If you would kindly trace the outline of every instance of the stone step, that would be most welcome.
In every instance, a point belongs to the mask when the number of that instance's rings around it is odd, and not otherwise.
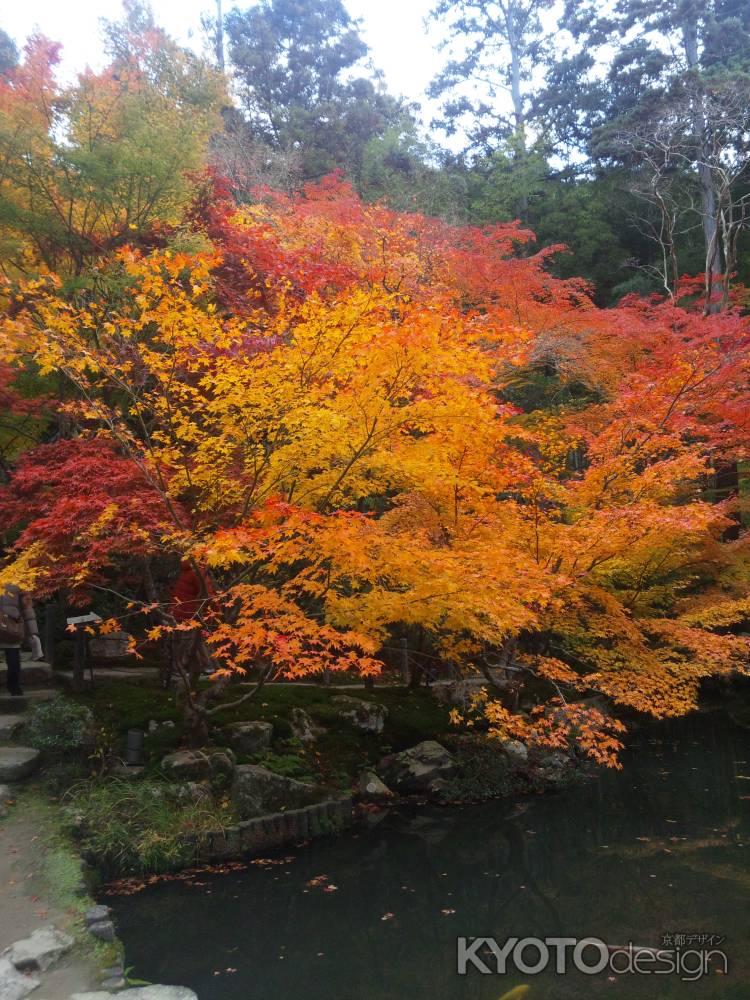
[[[15,942],[4,954],[19,972],[44,972],[58,961],[60,957],[72,949],[75,943],[74,938],[51,925],[36,928],[29,937]]]
[[[50,665],[41,661],[22,660],[21,671],[21,680],[22,686],[32,688],[52,685],[55,681],[54,671]],[[7,677],[7,667],[4,663],[4,658],[0,655],[0,660],[3,664],[0,668],[0,686],[5,690]]]
[[[15,747],[0,747],[0,782],[16,782],[28,777],[34,773],[40,763],[41,754],[39,750],[31,748],[13,746]]]
[[[14,739],[23,727],[24,719],[22,713],[15,713],[13,714],[4,714],[0,715],[0,742],[10,741]]]
[[[94,685],[98,682],[113,681],[136,684],[158,680],[159,672],[157,668],[136,666],[132,667],[100,667],[95,665],[93,669]],[[54,675],[55,681],[64,687],[69,688],[73,686],[73,670],[55,670]],[[88,688],[91,683],[91,676],[87,666],[84,675],[84,685]]]
[[[24,691],[24,696],[15,696],[5,693],[0,694],[0,714],[7,714],[11,713],[15,714],[22,713],[35,704],[51,700],[59,695],[59,691],[48,688],[30,689]]]

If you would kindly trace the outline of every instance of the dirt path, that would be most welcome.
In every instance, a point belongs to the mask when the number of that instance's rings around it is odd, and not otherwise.
[[[8,815],[0,821],[0,951],[28,935],[37,928],[51,924],[76,936],[76,914],[74,896],[76,873],[69,857],[56,846],[52,837],[45,829],[43,809],[21,794],[18,804],[10,806]],[[92,956],[86,954],[79,944],[47,972],[38,975],[43,984],[30,995],[34,1000],[68,1000],[72,993],[95,989],[95,971]]]

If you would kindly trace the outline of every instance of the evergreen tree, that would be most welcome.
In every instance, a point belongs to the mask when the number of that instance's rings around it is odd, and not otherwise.
[[[369,50],[360,35],[358,23],[349,16],[341,0],[262,0],[245,11],[232,10],[225,20],[229,56],[251,139],[265,143],[270,150],[300,151],[304,178],[318,177],[339,167],[356,179],[361,169],[363,150],[367,143],[397,126],[407,109],[385,91],[381,78],[364,63]]]

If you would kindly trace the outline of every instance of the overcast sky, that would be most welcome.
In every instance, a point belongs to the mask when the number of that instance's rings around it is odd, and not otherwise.
[[[351,14],[362,19],[362,34],[371,48],[373,61],[384,73],[390,90],[414,100],[422,100],[426,86],[438,68],[440,60],[424,30],[423,22],[433,0],[344,0]],[[0,26],[9,33],[20,47],[28,35],[37,29],[64,46],[63,72],[67,75],[89,64],[96,68],[101,66],[100,17],[117,19],[121,11],[120,0],[0,0]],[[157,21],[179,40],[200,48],[202,43],[201,14],[215,12],[213,0],[151,0]],[[223,0],[225,11],[234,6],[242,8],[250,5]]]

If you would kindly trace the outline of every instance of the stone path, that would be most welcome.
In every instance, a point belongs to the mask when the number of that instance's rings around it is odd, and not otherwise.
[[[28,710],[33,704],[53,698],[57,692],[49,685],[53,677],[47,664],[24,664],[25,697],[13,697],[4,693],[5,676],[0,677],[3,686],[0,698],[0,852],[0,1000],[19,1000],[33,993],[35,1000],[66,1000],[76,992],[90,989],[95,980],[90,963],[77,953],[71,954],[75,940],[63,930],[72,923],[72,915],[58,909],[42,898],[43,889],[41,876],[48,847],[32,814],[14,802],[21,789],[19,783],[33,775],[40,763],[40,751],[18,744]]]
[[[36,1000],[68,1000],[72,994],[91,989],[96,980],[93,968],[87,958],[75,950],[73,938],[66,931],[72,920],[72,915],[46,901],[42,874],[48,848],[33,817],[23,806],[6,805],[8,815],[0,821],[0,986],[1,1000],[20,1000],[28,994]],[[0,794],[4,803],[13,803],[14,786],[6,786]]]
[[[113,980],[108,980],[97,988],[98,975],[92,959],[78,947],[71,933],[77,911],[61,909],[45,899],[45,883],[50,886],[50,871],[41,877],[53,848],[44,833],[44,824],[22,796],[20,805],[15,805],[15,797],[22,792],[21,783],[34,774],[40,763],[40,751],[19,744],[23,736],[23,723],[32,705],[54,698],[60,692],[51,686],[57,678],[48,664],[24,664],[22,676],[25,694],[21,698],[0,693],[0,1000],[22,1000],[29,995],[35,1000],[108,1000],[116,996],[122,1000],[199,1000],[193,992],[183,987],[155,985],[112,992],[106,989]],[[91,933],[90,916],[104,907],[96,907],[85,915]],[[4,693],[5,675],[1,671],[0,681]],[[117,987],[126,986],[125,981],[120,978]]]

